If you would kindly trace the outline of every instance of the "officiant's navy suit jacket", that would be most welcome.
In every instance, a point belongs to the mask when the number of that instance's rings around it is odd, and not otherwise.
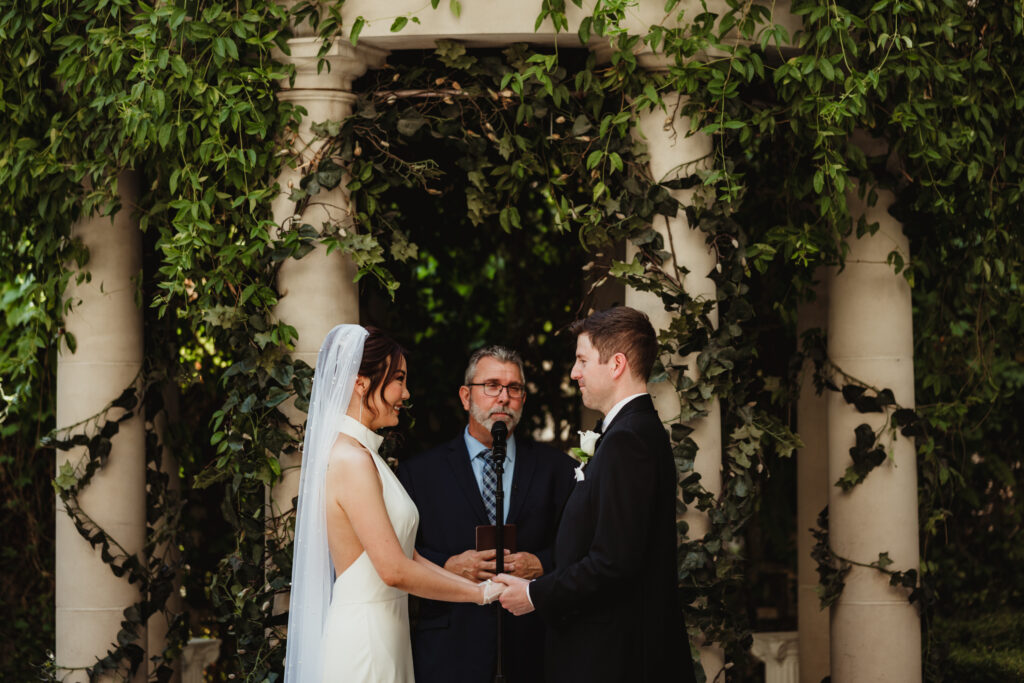
[[[496,656],[496,613],[502,613],[505,648],[502,666],[508,683],[540,683],[543,679],[544,623],[535,615],[517,618],[492,605],[487,606],[420,600],[418,617],[414,621],[412,640],[416,683],[489,683],[493,681]],[[475,547],[475,527],[489,522],[462,433],[453,440],[401,462],[397,475],[418,507],[420,518],[416,547],[420,554],[441,566],[452,556]],[[575,482],[575,461],[566,454],[517,434],[512,486],[504,495],[510,496],[507,523],[517,525],[517,550],[531,552],[539,558],[546,572],[553,570],[552,547],[561,510]]]
[[[593,455],[565,505],[555,543],[555,569],[531,583],[529,589],[533,604],[547,624],[547,678],[558,683],[685,683],[694,681],[694,671],[679,604],[677,586],[676,498],[677,476],[668,437],[648,394],[629,401],[605,428]]]

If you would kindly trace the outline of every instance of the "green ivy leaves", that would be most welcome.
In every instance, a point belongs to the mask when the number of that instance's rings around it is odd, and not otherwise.
[[[165,369],[184,386],[218,386],[218,404],[202,414],[214,453],[194,482],[222,493],[221,515],[235,526],[238,547],[226,550],[209,591],[215,622],[237,647],[225,667],[261,680],[273,674],[281,653],[263,649],[273,595],[287,585],[288,549],[266,530],[288,522],[266,516],[263,487],[282,475],[278,456],[297,444],[281,410],[292,398],[303,409],[312,370],[284,358],[296,330],[274,319],[274,276],[282,261],[306,256],[319,242],[346,252],[387,291],[395,291],[391,265],[419,259],[420,248],[397,224],[387,188],[416,187],[458,203],[477,225],[515,234],[531,223],[517,188],[535,182],[552,230],[574,230],[583,246],[594,251],[630,238],[640,254],[591,269],[658,295],[674,315],[657,376],[677,384],[681,412],[671,431],[686,503],[709,513],[711,534],[682,548],[683,583],[707,606],[694,623],[739,652],[743,637],[741,536],[756,501],[766,453],[789,454],[798,442],[769,405],[783,390],[757,373],[760,348],[754,307],[765,301],[789,325],[818,265],[842,264],[845,236],[873,229],[849,217],[846,192],[878,185],[897,193],[894,207],[911,239],[911,256],[894,251],[889,263],[914,285],[919,409],[900,408],[890,392],[843,386],[842,393],[859,411],[889,414],[887,430],[918,438],[925,534],[935,538],[958,533],[945,519],[976,520],[980,531],[1007,506],[983,505],[976,492],[1016,487],[1014,439],[1022,380],[1021,243],[1013,226],[1020,225],[1024,137],[1019,135],[1022,17],[1015,4],[879,2],[868,8],[793,2],[803,30],[793,37],[764,6],[733,2],[716,14],[665,2],[665,14],[684,16],[680,27],[651,26],[645,35],[630,35],[623,21],[629,2],[598,1],[579,25],[578,38],[612,47],[608,64],[578,53],[513,46],[499,56],[441,41],[435,64],[389,70],[359,100],[356,117],[316,128],[332,144],[291,195],[294,202],[318,201],[344,183],[352,198],[351,224],[275,226],[268,208],[294,112],[275,98],[276,83],[290,76],[272,52],[287,49],[289,22],[307,23],[324,38],[321,55],[335,38],[357,44],[367,20],[342,16],[341,6],[299,1],[291,14],[275,3],[145,4],[32,0],[0,12],[0,110],[7,124],[0,133],[0,186],[4,193],[0,253],[9,277],[0,282],[0,307],[9,326],[0,329],[4,457],[18,452],[16,482],[40,476],[24,465],[36,449],[36,425],[52,423],[52,404],[41,394],[52,380],[54,346],[61,337],[73,353],[76,341],[60,328],[68,262],[88,259],[66,236],[79,214],[117,211],[116,177],[133,168],[144,181],[135,211],[148,241],[143,283],[149,329],[163,329],[174,358]],[[700,172],[660,185],[646,175],[645,149],[630,136],[638,112],[668,104],[672,91],[686,96],[670,116],[681,134],[699,131],[712,137],[713,151]],[[692,300],[650,221],[680,210],[673,191],[694,192],[686,216],[717,256],[716,300]],[[683,422],[701,417],[716,399],[724,410],[725,492],[715,500],[692,471],[697,448]],[[854,486],[884,461],[883,434],[860,428],[844,485]],[[459,183],[412,150],[429,137],[459,151]],[[537,22],[569,30],[564,0],[543,0]],[[662,74],[640,68],[636,52],[645,46],[666,57]],[[835,558],[821,581],[827,596],[842,586],[843,567]],[[884,153],[868,153],[852,134],[859,129],[889,144]],[[54,481],[61,492],[75,491],[77,473],[64,467]],[[417,16],[389,17],[391,32],[407,31]],[[965,573],[954,549],[938,559]],[[890,578],[908,588],[918,577],[908,571]],[[445,9],[458,17],[463,5],[451,0]],[[769,297],[757,298],[754,285],[769,287]],[[884,552],[872,566],[888,571]]]

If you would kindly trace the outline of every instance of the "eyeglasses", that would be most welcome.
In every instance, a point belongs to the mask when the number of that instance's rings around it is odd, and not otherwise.
[[[483,393],[487,396],[492,397],[496,397],[500,396],[502,389],[506,390],[510,399],[519,399],[525,397],[525,386],[521,384],[513,384],[503,385],[494,381],[482,383],[470,383],[465,386],[478,386],[483,387]]]

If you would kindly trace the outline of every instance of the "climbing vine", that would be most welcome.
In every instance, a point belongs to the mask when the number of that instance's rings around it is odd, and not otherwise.
[[[152,426],[163,409],[158,393],[151,384],[140,398],[136,387],[128,388],[101,413],[80,425],[72,425],[43,439],[42,446],[61,450],[86,449],[82,458],[64,461],[53,483],[63,506],[78,532],[100,555],[113,574],[138,587],[142,599],[123,610],[124,619],[107,653],[88,669],[91,677],[137,670],[146,660],[146,646],[141,640],[141,630],[155,613],[162,612],[169,618],[165,646],[151,657],[153,676],[157,681],[171,680],[176,661],[189,637],[189,626],[186,613],[167,604],[168,598],[176,592],[182,561],[179,549],[185,541],[180,516],[182,506],[179,493],[170,485],[172,473],[164,472],[163,455],[165,446]],[[82,509],[78,497],[111,456],[113,438],[118,434],[121,424],[136,416],[143,417],[150,428],[146,438],[146,493],[150,510],[147,515],[147,541],[141,557],[126,549]],[[51,673],[59,678],[64,675],[63,669]]]
[[[282,476],[279,453],[294,453],[302,436],[281,410],[292,398],[300,410],[308,396],[311,368],[287,356],[296,331],[274,316],[276,268],[321,242],[350,254],[360,268],[362,285],[395,296],[401,270],[416,264],[421,250],[396,193],[420,192],[451,216],[456,206],[473,225],[507,234],[544,229],[577,235],[590,285],[609,278],[658,295],[674,320],[663,336],[659,378],[676,383],[681,409],[670,430],[682,478],[682,502],[708,514],[710,533],[682,545],[680,573],[694,644],[705,637],[726,647],[728,661],[742,663],[747,646],[745,529],[759,508],[768,464],[799,446],[788,415],[795,389],[793,377],[766,362],[766,347],[783,339],[795,349],[795,314],[823,267],[842,267],[846,239],[877,228],[849,217],[848,195],[892,191],[912,252],[890,254],[890,264],[914,287],[916,408],[897,406],[885,387],[867,387],[832,367],[821,382],[861,411],[888,413],[886,428],[917,439],[923,565],[895,572],[884,550],[877,558],[836,558],[821,531],[817,551],[826,599],[834,599],[849,565],[873,566],[934,610],[943,604],[984,609],[1022,604],[1024,584],[1002,569],[1020,558],[1020,426],[1024,377],[1021,218],[1024,142],[1015,126],[1023,107],[1022,3],[792,2],[802,28],[794,34],[780,9],[740,0],[714,5],[668,0],[659,26],[629,27],[633,1],[601,0],[571,27],[564,0],[543,0],[538,19],[609,53],[604,63],[592,51],[514,46],[491,52],[442,41],[434,55],[369,74],[351,119],[316,123],[326,150],[291,195],[301,208],[343,183],[353,198],[349,221],[325,225],[272,222],[273,180],[290,155],[298,113],[274,94],[289,72],[280,59],[292,26],[310,27],[325,40],[358,43],[367,20],[345,16],[343,3],[171,2],[151,6],[121,0],[0,2],[0,186],[3,190],[0,295],[1,484],[17,525],[3,537],[5,566],[26,554],[47,578],[51,499],[32,494],[51,477],[80,533],[143,592],[93,675],[157,658],[154,677],[160,680],[188,629],[226,640],[218,672],[252,680],[276,680],[282,661],[281,641],[266,635],[285,621],[275,602],[286,590],[290,571],[289,522],[266,510],[265,490]],[[133,213],[144,233],[145,262],[138,292],[145,306],[148,379],[113,403],[82,435],[40,439],[54,429],[55,353],[76,350],[61,321],[76,305],[62,299],[70,278],[89,270],[89,254],[71,238],[70,226],[83,215],[111,215],[119,209]],[[76,496],[102,465],[122,418],[145,418],[150,475],[148,550],[179,539],[183,557],[130,556],[82,514]],[[712,138],[712,155],[666,179],[650,177],[644,143],[631,134],[638,113],[665,106],[679,136],[694,131]],[[681,210],[717,256],[715,301],[691,298],[652,224]],[[723,492],[713,496],[693,471],[697,450],[688,425],[716,400],[722,408]],[[187,599],[203,616],[191,625],[171,614],[173,644],[166,653],[144,653],[137,638],[148,616],[164,607],[178,566]],[[847,489],[874,475],[883,459],[882,434],[867,426],[852,436],[851,468],[835,483]],[[5,593],[15,615],[4,648],[53,633],[48,607]],[[168,386],[181,396],[178,431],[161,437],[153,425]],[[79,467],[51,473],[52,448],[85,447]],[[116,180],[128,169],[140,180],[141,193],[122,206]],[[177,473],[155,467],[166,438],[178,458]],[[45,645],[3,659],[43,666]],[[635,55],[645,50],[664,57],[663,71],[645,70]],[[431,1],[429,10],[460,14],[461,3]],[[963,563],[994,548],[1005,554],[997,562]],[[392,19],[396,33],[420,20],[410,15]],[[672,192],[693,190],[693,202],[681,208]],[[637,249],[629,261],[614,252],[626,240]],[[685,95],[677,110],[667,95]]]
[[[45,320],[58,321],[76,302],[63,303],[63,292],[75,266],[88,271],[88,254],[70,238],[70,225],[82,215],[109,215],[121,208],[137,219],[144,233],[145,262],[138,292],[145,305],[147,355],[154,369],[190,402],[184,420],[226,452],[251,456],[225,459],[219,469],[234,471],[215,478],[223,515],[250,536],[239,538],[237,548],[210,546],[223,554],[222,574],[242,577],[229,580],[228,602],[202,572],[183,578],[195,601],[213,605],[213,621],[192,625],[193,633],[210,632],[211,624],[231,638],[252,609],[234,611],[240,590],[262,574],[263,528],[255,501],[276,474],[264,448],[284,449],[286,422],[268,415],[280,401],[271,391],[282,386],[295,393],[283,350],[294,332],[272,319],[274,264],[293,253],[289,243],[274,252],[269,207],[285,131],[293,120],[291,108],[275,99],[276,82],[289,72],[272,59],[273,50],[286,47],[288,12],[274,3],[163,3],[153,6],[124,2],[59,3],[42,0],[3,6],[0,33],[5,55],[2,65],[3,153],[0,178],[5,194],[2,237],[5,285],[34,295],[19,300],[10,335],[25,331],[26,318],[36,324],[29,346],[4,359],[4,385],[8,416],[27,417],[34,402],[52,406],[54,361],[58,339],[67,353],[75,350],[76,340],[53,322],[41,329],[31,312],[41,311]],[[82,469],[57,473],[57,485],[82,536],[104,551],[113,572],[126,574],[142,587],[143,602],[126,611],[121,633],[112,633],[109,655],[89,668],[91,674],[148,667],[145,656],[157,659],[152,675],[161,680],[170,673],[166,665],[189,632],[173,627],[166,653],[146,652],[140,637],[151,613],[162,606],[172,581],[156,557],[124,556],[113,539],[83,516],[76,495],[106,456],[118,422],[98,418],[89,438],[89,459]],[[196,535],[196,514],[207,514],[193,487],[213,465],[200,445],[183,440],[175,451],[180,468],[150,476],[147,519],[152,523],[169,514],[166,524],[152,524],[147,548],[160,547],[161,529],[179,529],[186,519]],[[185,515],[177,518],[160,489],[162,477],[175,478],[185,474]],[[116,179],[127,168],[135,173],[142,191],[122,207]],[[20,677],[46,660],[42,650],[10,663]],[[32,433],[28,423],[5,423],[5,439],[20,440]],[[212,427],[215,400],[230,414]],[[54,427],[52,408],[39,414],[44,430]],[[243,440],[253,433],[260,448],[242,453]],[[203,567],[203,559],[192,554],[180,560],[192,568]],[[72,444],[59,437],[46,445],[62,449]],[[43,463],[51,451],[36,449],[34,462]],[[247,395],[259,385],[259,406]],[[179,615],[168,613],[167,623],[180,626]],[[59,672],[70,663],[53,661]],[[46,610],[41,623],[53,622]]]

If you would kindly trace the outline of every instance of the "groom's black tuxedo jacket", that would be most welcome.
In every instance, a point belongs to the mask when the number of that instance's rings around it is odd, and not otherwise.
[[[676,501],[677,477],[669,440],[648,394],[629,401],[605,428],[594,455],[584,470],[585,479],[577,483],[564,509],[555,544],[555,570],[530,584],[530,598],[548,626],[547,678],[560,683],[693,682],[694,672],[678,599],[677,582]]]
[[[508,683],[540,683],[543,679],[544,625],[538,617],[516,618],[497,607],[419,600],[419,615],[413,626],[413,655],[417,683],[489,683],[493,680],[496,656],[496,613],[502,613],[505,648],[502,666]],[[472,470],[463,434],[453,440],[402,462],[397,474],[419,509],[420,520],[416,546],[420,554],[441,566],[452,556],[475,547],[475,526],[489,524],[482,497]],[[517,550],[537,554],[546,572],[552,570],[552,547],[561,510],[573,486],[575,461],[564,453],[517,435],[515,461],[511,491],[504,491],[510,503],[507,521],[517,526]]]

